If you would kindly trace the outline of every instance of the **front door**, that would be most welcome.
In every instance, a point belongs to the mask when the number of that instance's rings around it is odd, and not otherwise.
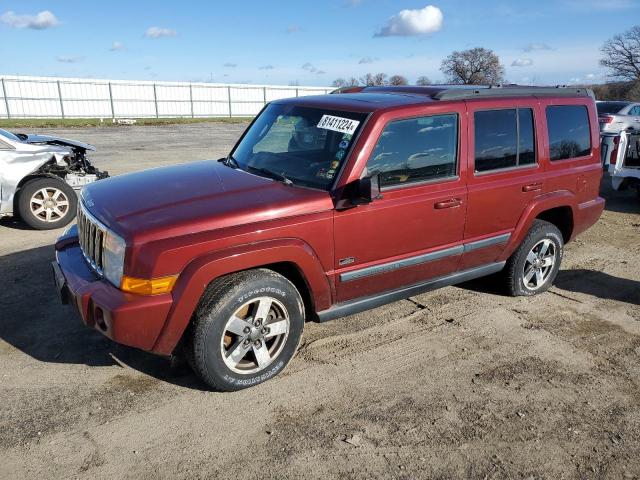
[[[460,141],[461,123],[464,119],[464,107],[458,106],[449,110],[419,117],[391,120],[386,124],[368,160],[363,176],[379,173],[382,196],[370,203],[335,213],[335,280],[337,301],[341,302],[359,297],[368,296],[455,272],[461,255],[467,197],[464,176],[464,164],[460,162]]]

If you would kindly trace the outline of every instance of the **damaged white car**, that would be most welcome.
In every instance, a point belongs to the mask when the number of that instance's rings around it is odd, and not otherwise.
[[[613,163],[608,167],[612,180],[612,185],[615,190],[624,190],[631,187],[637,189],[638,197],[640,200],[640,134],[622,132],[618,143],[617,152],[612,159],[615,163]]]
[[[77,191],[87,184],[108,176],[107,172],[98,171],[87,158],[87,151],[95,151],[95,147],[79,142],[56,137],[38,135],[16,134],[0,129],[0,217],[19,214],[23,221],[32,227],[41,230],[59,228],[69,223],[75,217],[77,204]]]

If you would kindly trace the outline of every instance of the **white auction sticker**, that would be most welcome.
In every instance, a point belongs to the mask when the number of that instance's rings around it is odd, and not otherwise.
[[[353,134],[357,128],[360,122],[355,120],[339,117],[328,115],[323,115],[317,126],[319,128],[330,130],[343,133]]]

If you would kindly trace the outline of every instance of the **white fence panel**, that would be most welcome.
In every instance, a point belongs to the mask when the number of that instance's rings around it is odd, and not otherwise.
[[[103,80],[45,77],[0,76],[0,118],[34,118],[51,117],[55,118],[152,117],[204,117],[227,116],[254,116],[270,101],[291,97],[324,94],[331,90],[325,87],[311,87],[164,82]]]

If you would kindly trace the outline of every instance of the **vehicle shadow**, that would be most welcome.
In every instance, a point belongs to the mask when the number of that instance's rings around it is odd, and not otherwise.
[[[572,292],[588,294],[603,299],[609,299],[628,303],[634,305],[640,305],[640,281],[616,277],[600,271],[582,269],[560,270],[553,285],[559,289]],[[498,274],[480,278],[457,285],[457,287],[480,293],[507,296],[502,277]]]
[[[554,283],[556,287],[563,290],[591,295],[599,298],[614,300],[640,306],[640,281],[616,277],[600,271],[581,269],[575,269],[571,270],[561,270],[558,275]]]
[[[89,366],[109,366],[122,364],[161,380],[183,387],[202,390],[207,388],[184,363],[114,343],[95,330],[85,327],[70,306],[61,304],[54,288],[50,263],[54,258],[53,246],[46,246],[13,253],[0,257],[0,339],[26,354],[39,361],[54,363],[85,364]]]
[[[18,216],[14,217],[7,217],[0,219],[0,227],[4,227],[16,230],[29,230],[33,231],[34,229],[21,220]]]

